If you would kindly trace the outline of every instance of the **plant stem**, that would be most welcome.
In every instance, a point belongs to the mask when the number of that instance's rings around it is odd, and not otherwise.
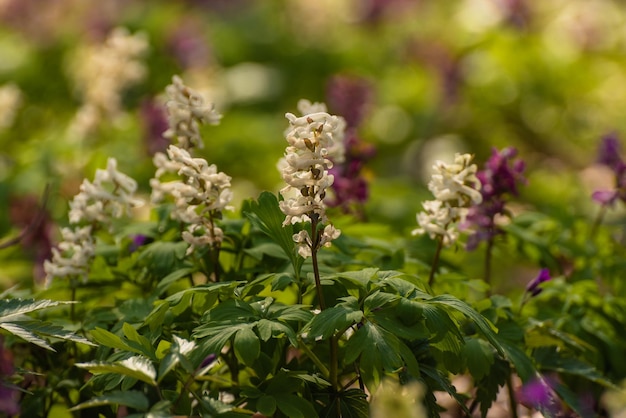
[[[330,367],[329,371],[330,377],[329,375],[331,385],[334,390],[339,390],[338,377],[338,336],[332,336],[330,339]]]
[[[316,287],[320,309],[324,310],[326,307],[322,291],[321,284],[320,276],[317,257],[317,253],[319,245],[319,235],[317,230],[318,222],[317,216],[310,216],[311,222],[311,238],[312,244],[311,248],[312,262]]]
[[[595,238],[595,236],[599,227],[602,223],[607,210],[607,205],[602,205],[595,219],[591,230],[590,237],[591,239]]]
[[[443,247],[443,237],[439,236],[437,239],[437,247],[433,260],[429,276],[428,284],[432,287],[432,286],[434,282],[435,273],[438,267],[439,260],[441,251]]]
[[[487,242],[487,246],[485,255],[484,266],[484,281],[490,286],[487,290],[487,296],[489,296],[491,292],[491,265],[493,249],[493,239],[491,236]]]
[[[513,418],[518,418],[517,409],[517,403],[514,389],[513,388],[512,373],[510,373],[507,380],[507,387],[509,398],[509,404],[511,411],[511,415],[509,415]]]

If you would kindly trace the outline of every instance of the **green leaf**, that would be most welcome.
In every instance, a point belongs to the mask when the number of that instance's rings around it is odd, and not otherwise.
[[[291,394],[274,394],[278,409],[289,418],[317,418],[318,416],[312,404],[306,400],[298,396]]]
[[[42,337],[71,341],[87,345],[94,346],[92,342],[82,337],[64,329],[60,326],[49,323],[36,320],[19,321],[0,323],[0,327],[32,343],[44,348],[55,351]]]
[[[527,382],[537,374],[536,369],[532,361],[523,350],[507,341],[501,340],[500,343],[506,357],[513,365],[522,381]]]
[[[380,382],[383,371],[394,372],[400,369],[404,364],[400,352],[406,353],[408,349],[404,351],[400,349],[401,342],[395,335],[367,321],[352,336],[348,341],[345,348],[346,354],[344,360],[347,364],[354,362],[360,355],[360,360],[359,364],[366,384],[369,390],[373,393]]]
[[[174,271],[159,281],[156,290],[157,294],[160,295],[164,293],[168,289],[170,285],[174,283],[178,280],[184,277],[188,276],[194,272],[194,269],[186,267],[186,268],[179,269]]]
[[[276,399],[272,396],[268,395],[263,395],[257,400],[256,404],[257,410],[262,414],[266,416],[271,416],[275,413],[277,405]]]
[[[286,324],[276,321],[264,319],[260,319],[256,324],[257,329],[259,333],[259,337],[264,341],[268,341],[271,337],[278,337],[282,335],[285,335],[293,346],[297,346],[297,336],[294,330]]]
[[[122,405],[142,411],[146,411],[149,407],[149,401],[145,394],[141,392],[133,390],[128,391],[117,391],[109,392],[105,395],[96,397],[73,407],[68,410],[70,411],[74,411],[87,408],[106,405]]]
[[[133,347],[137,349],[139,353],[153,360],[156,360],[155,350],[151,342],[145,337],[139,334],[135,328],[132,325],[125,322],[122,327],[124,333],[128,340],[128,344]]]
[[[116,373],[136,379],[140,380],[153,386],[156,386],[156,371],[149,359],[141,356],[136,356],[114,363],[103,362],[77,363],[75,366],[89,370],[92,374],[112,373]]]
[[[168,274],[173,271],[177,270],[176,266],[183,260],[188,246],[187,242],[181,241],[175,242],[157,241],[143,247],[143,250],[139,257],[139,260],[145,261],[152,271],[158,274],[164,273]]]
[[[107,330],[97,327],[90,332],[91,337],[99,344],[107,347],[114,348],[122,350],[134,352],[137,354],[143,354],[141,349],[139,349],[130,345],[120,337],[114,334]]]
[[[294,241],[293,242],[294,229],[292,225],[282,226],[285,216],[280,210],[278,200],[275,195],[269,192],[262,192],[256,202],[252,201],[246,202],[248,208],[244,207],[243,213],[250,221],[254,225],[281,247],[285,254],[291,262],[298,276],[304,259],[297,254]]]
[[[49,343],[32,332],[14,323],[0,323],[0,327],[23,339],[28,342],[48,350],[56,352],[56,350],[49,345]]]
[[[355,298],[350,297],[347,301],[325,310],[314,316],[312,320],[306,325],[303,331],[307,333],[309,338],[316,339],[320,337],[323,339],[329,339],[335,332],[345,330],[350,326],[361,321],[363,317],[363,313],[359,308],[358,303]]]
[[[490,369],[494,362],[494,353],[491,347],[484,340],[473,338],[467,338],[462,351],[467,359],[467,366],[472,376],[478,381],[490,373]]]
[[[0,322],[8,322],[16,320],[22,315],[39,310],[57,306],[75,303],[76,302],[62,301],[43,300],[25,299],[2,299],[0,302]]]
[[[441,295],[428,300],[428,303],[442,304],[455,309],[470,319],[479,329],[483,335],[494,347],[499,353],[503,354],[503,348],[500,343],[500,342],[496,337],[497,328],[487,319],[472,308],[466,303],[449,295]]]
[[[262,260],[265,255],[276,258],[288,260],[290,259],[285,253],[284,249],[279,245],[273,242],[268,242],[255,245],[254,247],[244,250],[245,253],[258,260]]]
[[[255,360],[259,357],[260,351],[260,340],[252,329],[252,325],[241,327],[235,335],[234,342],[235,353],[241,358],[244,364],[251,366]]]
[[[481,416],[485,417],[493,402],[497,397],[499,390],[507,381],[508,377],[511,372],[508,361],[498,357],[494,359],[492,367],[490,367],[489,373],[482,378],[483,379],[476,380],[476,388],[477,386],[476,398],[480,403]]]
[[[322,418],[369,418],[370,415],[369,406],[366,393],[359,389],[349,389],[344,391],[339,392],[335,396],[331,396],[329,400],[323,399],[327,403],[320,412],[319,417]],[[337,414],[337,403],[339,401],[340,415]]]

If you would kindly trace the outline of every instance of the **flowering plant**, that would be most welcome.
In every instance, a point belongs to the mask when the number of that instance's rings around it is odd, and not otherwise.
[[[500,409],[513,418],[539,411],[547,416],[604,414],[604,400],[624,393],[617,383],[626,377],[622,215],[620,208],[623,169],[616,138],[604,140],[600,161],[615,187],[602,187],[585,177],[597,169],[581,170],[580,181],[551,180],[568,162],[578,170],[587,162],[578,147],[561,156],[551,139],[553,127],[574,119],[577,128],[587,119],[584,103],[537,113],[535,104],[561,80],[572,81],[570,71],[544,70],[554,83],[523,79],[523,85],[479,45],[467,45],[482,36],[477,32],[454,45],[413,42],[412,35],[397,48],[376,50],[372,37],[405,31],[404,25],[385,26],[385,19],[413,15],[400,12],[412,2],[362,2],[371,9],[334,11],[335,3],[286,2],[282,24],[250,25],[248,12],[277,6],[254,4],[233,13],[232,2],[184,2],[166,11],[176,17],[186,6],[242,21],[239,31],[255,41],[255,48],[208,48],[206,26],[230,40],[234,35],[219,18],[204,26],[182,18],[162,32],[156,22],[170,21],[170,15],[135,23],[150,35],[122,30],[100,33],[115,25],[96,19],[84,50],[67,57],[68,86],[41,82],[30,85],[28,70],[0,92],[1,119],[0,192],[36,188],[38,178],[62,178],[41,200],[6,198],[16,236],[0,242],[1,278],[24,275],[23,260],[32,257],[34,277],[6,290],[0,299],[0,414],[30,416],[386,417],[391,416],[488,416]],[[329,78],[326,104],[302,100],[281,120],[299,97],[315,97],[343,51],[326,23],[340,17],[365,30],[353,39],[367,47],[345,61],[359,61],[359,71]],[[399,52],[409,72],[394,66],[382,77],[357,78]],[[487,24],[525,21],[524,2],[516,2]],[[604,50],[585,35],[585,48],[560,55],[563,62]],[[481,140],[498,141],[504,131],[515,146],[483,152]],[[430,133],[458,129],[464,138],[429,138]],[[483,25],[468,25],[489,32],[483,41],[502,39]],[[601,209],[590,205],[588,185],[603,191],[592,196]],[[49,105],[45,93],[52,91],[65,98]],[[301,49],[301,43],[315,41],[315,55]],[[609,69],[604,52],[595,74]],[[504,112],[500,125],[485,108]],[[0,220],[1,232],[9,234],[8,216]],[[600,98],[605,91],[594,84],[587,89]],[[267,64],[269,56],[283,61],[284,68]],[[454,19],[474,19],[464,9]],[[233,64],[239,54],[250,54],[242,64]],[[531,139],[517,139],[513,125]],[[31,59],[28,47],[16,64]],[[507,51],[516,36],[506,32]],[[424,164],[429,179],[418,181]],[[0,73],[4,78],[11,65],[3,63]],[[441,88],[445,98],[429,100]],[[411,174],[410,181],[391,178]],[[618,401],[606,407],[618,412]],[[31,140],[15,141],[23,133]]]

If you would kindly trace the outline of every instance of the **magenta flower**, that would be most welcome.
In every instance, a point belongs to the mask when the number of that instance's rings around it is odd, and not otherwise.
[[[369,189],[367,181],[363,175],[362,170],[366,162],[374,156],[375,152],[374,146],[363,142],[358,135],[357,128],[365,117],[372,100],[372,90],[367,80],[345,76],[335,76],[329,81],[327,91],[328,103],[331,110],[345,119],[347,127],[344,138],[345,154],[343,163],[335,161],[333,166],[329,171],[334,177],[332,188],[335,195],[327,200],[328,206],[341,207],[344,212],[348,213],[354,210],[354,204],[362,204],[369,198]]]
[[[519,402],[526,406],[543,412],[544,411],[553,414],[558,412],[560,408],[560,401],[553,389],[553,386],[557,383],[547,377],[538,377],[523,385],[518,396]]]
[[[615,188],[611,190],[601,190],[595,191],[592,195],[592,199],[603,206],[612,206],[619,200],[626,203],[626,164],[620,157],[621,145],[616,133],[611,133],[602,137],[598,152],[597,162],[606,166],[612,169],[615,175]]]
[[[549,269],[543,267],[540,271],[536,278],[529,282],[526,288],[526,292],[530,293],[531,296],[535,296],[542,292],[543,289],[539,287],[540,284],[551,280]]]
[[[622,165],[624,164],[620,156],[621,149],[621,145],[617,134],[613,132],[602,137],[598,151],[597,162],[616,170]]]
[[[478,172],[477,176],[481,183],[482,203],[471,207],[463,228],[473,227],[476,231],[468,238],[467,249],[472,250],[476,248],[481,241],[490,241],[497,235],[504,232],[496,225],[495,220],[497,216],[506,214],[505,205],[507,195],[517,196],[519,192],[518,186],[527,182],[523,175],[525,164],[522,160],[515,160],[518,151],[511,146],[500,151],[494,148],[491,156],[486,163],[484,169]]]

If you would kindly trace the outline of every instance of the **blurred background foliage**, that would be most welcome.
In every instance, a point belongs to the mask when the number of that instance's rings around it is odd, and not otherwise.
[[[387,226],[377,233],[407,236],[415,226],[415,214],[429,195],[426,186],[434,159],[451,160],[455,152],[473,152],[480,167],[494,147],[516,146],[527,163],[527,184],[515,210],[541,212],[559,220],[561,226],[545,221],[536,234],[548,234],[549,245],[558,245],[560,229],[572,227],[582,218],[592,220],[598,209],[589,198],[594,189],[611,186],[612,177],[594,164],[599,137],[609,132],[624,132],[626,121],[621,112],[626,108],[626,11],[618,0],[452,0],[209,0],[161,1],[0,0],[0,85],[14,84],[22,91],[18,106],[0,111],[4,115],[16,114],[0,130],[0,237],[11,238],[32,221],[48,184],[48,218],[37,240],[1,252],[0,283],[32,280],[32,257],[44,257],[37,248],[56,241],[56,226],[67,224],[67,201],[77,192],[80,182],[106,163],[107,156],[117,157],[119,169],[135,177],[145,195],[154,170],[150,154],[164,147],[154,117],[163,90],[175,73],[214,102],[224,117],[219,126],[202,127],[206,147],[199,153],[232,177],[236,205],[266,189],[275,192],[282,187],[276,163],[284,151],[285,112],[296,112],[297,100],[327,101],[330,81],[338,75],[365,81],[372,91],[358,135],[377,149],[365,170],[372,191],[364,212],[370,222]],[[101,44],[116,26],[145,34],[150,47],[140,60],[147,66],[144,78],[123,91],[122,113],[102,121],[89,135],[77,141],[68,129],[82,102],[72,75],[82,59],[79,52],[90,45]],[[470,265],[469,275],[480,273],[481,260],[471,271],[471,255],[455,255]],[[611,211],[607,220],[621,227],[622,211]],[[415,239],[413,252],[431,246],[426,239]],[[506,267],[517,262],[504,256],[497,263]]]

